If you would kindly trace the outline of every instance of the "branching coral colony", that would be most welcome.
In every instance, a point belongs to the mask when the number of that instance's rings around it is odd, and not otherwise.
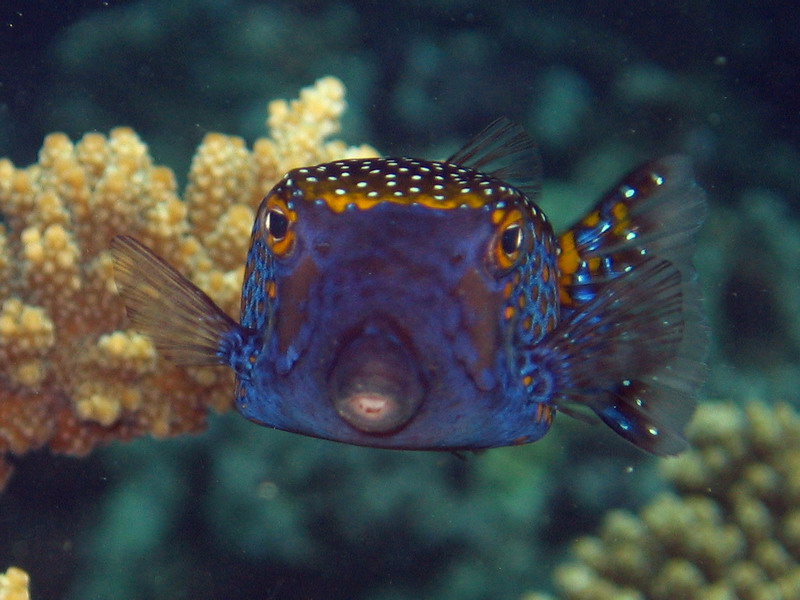
[[[75,144],[58,132],[46,137],[37,164],[19,169],[8,160],[0,160],[0,433],[0,490],[12,472],[6,457],[46,445],[56,451],[80,456],[102,442],[150,434],[160,437],[203,429],[209,409],[226,410],[231,403],[232,381],[228,371],[178,368],[161,359],[149,340],[127,328],[122,304],[116,295],[108,246],[112,237],[122,232],[135,236],[189,276],[232,316],[237,316],[245,256],[256,205],[264,195],[290,168],[343,158],[377,156],[370,146],[351,147],[325,139],[338,131],[345,104],[343,83],[330,76],[303,90],[298,100],[271,102],[267,122],[271,137],[257,140],[250,150],[241,138],[209,133],[194,155],[183,199],[178,196],[173,171],[154,164],[146,146],[130,128],[116,128],[107,136],[91,132]]]
[[[11,567],[4,573],[0,573],[0,600],[30,600],[29,589],[29,577],[27,573],[19,568]]]
[[[663,462],[663,469],[677,492],[662,495],[636,515],[618,510],[608,512],[598,537],[586,537],[575,543],[576,560],[559,568],[555,575],[561,598],[569,600],[791,600],[800,599],[800,416],[787,404],[778,404],[774,408],[753,402],[742,408],[727,404],[708,404],[701,406],[687,432],[693,448],[674,459]],[[541,600],[549,596],[530,593],[524,600]]]

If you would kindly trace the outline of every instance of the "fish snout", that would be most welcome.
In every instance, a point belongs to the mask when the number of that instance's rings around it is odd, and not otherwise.
[[[361,327],[351,335],[345,336],[345,341],[336,354],[328,378],[329,396],[337,412],[343,420],[356,429],[364,433],[383,434],[398,430],[413,418],[423,401],[426,386],[418,361],[408,343],[401,339],[391,324],[369,324]]]

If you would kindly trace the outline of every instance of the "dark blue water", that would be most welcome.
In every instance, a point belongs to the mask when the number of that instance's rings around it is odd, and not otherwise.
[[[168,3],[142,0],[121,2],[5,3],[0,10],[0,154],[20,165],[33,163],[45,134],[61,130],[75,140],[85,133],[129,124],[144,138],[157,162],[173,167],[182,186],[194,149],[208,130],[254,138],[263,136],[264,106],[272,98],[291,98],[321,75],[336,75],[347,85],[349,105],[340,136],[350,143],[371,143],[383,153],[442,158],[495,117],[506,115],[522,123],[539,142],[545,166],[544,210],[565,226],[608,185],[641,160],[675,152],[690,154],[712,208],[696,258],[714,336],[706,398],[800,402],[800,272],[798,265],[800,151],[798,13],[790,3],[618,2],[277,2],[189,0]],[[16,564],[31,573],[35,598],[231,598],[363,600],[516,598],[531,590],[552,590],[551,573],[576,537],[593,532],[609,508],[638,508],[666,485],[657,472],[657,460],[630,447],[605,430],[559,417],[554,431],[538,444],[463,457],[352,448],[258,428],[231,414],[213,417],[206,434],[165,441],[145,439],[104,449],[83,460],[52,456],[45,450],[14,459],[18,470],[0,499],[0,570]]]

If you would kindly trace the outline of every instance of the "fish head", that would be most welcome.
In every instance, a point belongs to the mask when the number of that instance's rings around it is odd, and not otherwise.
[[[237,403],[240,411],[251,420],[283,429],[349,443],[392,448],[476,448],[504,444],[534,407],[526,406],[516,347],[554,327],[557,305],[552,232],[542,215],[521,193],[501,181],[457,165],[408,159],[357,159],[292,170],[263,201],[255,220],[242,301],[242,325],[262,331],[263,346],[249,380],[238,381]]]

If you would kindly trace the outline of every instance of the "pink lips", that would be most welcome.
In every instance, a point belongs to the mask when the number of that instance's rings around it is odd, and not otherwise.
[[[366,433],[386,433],[397,430],[404,425],[414,416],[422,402],[424,394],[424,385],[413,353],[399,340],[390,327],[384,325],[363,328],[343,346],[337,355],[329,379],[329,388],[332,401],[337,412],[345,421],[355,428]]]

